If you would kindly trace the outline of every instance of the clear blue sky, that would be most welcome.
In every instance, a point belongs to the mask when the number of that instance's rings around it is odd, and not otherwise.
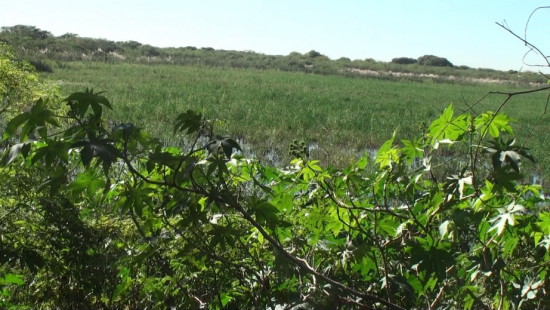
[[[269,0],[180,0],[107,0],[80,1],[76,0],[0,0],[0,26],[31,25],[52,32],[55,36],[70,32],[84,37],[103,38],[116,41],[132,40],[160,47],[181,46],[210,47],[229,50],[250,50],[267,54],[286,55],[293,51],[304,53],[313,49],[334,59],[345,57],[356,59],[372,58],[381,61],[389,61],[395,57],[417,57],[427,54],[447,57],[453,64],[507,70],[539,70],[523,66],[522,59],[528,49],[518,40],[494,23],[505,21],[514,31],[523,34],[527,19],[535,7],[550,5],[550,1],[522,0],[363,0]],[[538,11],[532,18],[528,33],[529,40],[550,55],[550,9]],[[541,63],[540,58],[528,57],[531,62]]]

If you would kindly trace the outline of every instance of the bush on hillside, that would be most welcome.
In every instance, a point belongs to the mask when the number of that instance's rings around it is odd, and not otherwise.
[[[37,72],[49,73],[53,73],[53,69],[52,69],[51,65],[41,60],[29,60],[29,63],[35,68]]]
[[[155,47],[148,45],[142,45],[140,48],[142,56],[151,57],[159,56],[161,53],[159,49]]]
[[[321,53],[314,50],[312,50],[307,53],[303,55],[309,58],[316,58],[324,55],[321,54]]]
[[[417,60],[412,58],[404,57],[400,57],[398,58],[393,58],[391,62],[397,64],[412,64],[417,63]]]
[[[420,65],[434,66],[449,67],[453,67],[453,65],[450,61],[445,58],[432,55],[425,55],[420,57],[419,57],[417,61]]]

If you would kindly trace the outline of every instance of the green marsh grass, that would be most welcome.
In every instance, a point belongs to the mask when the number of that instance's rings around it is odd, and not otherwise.
[[[66,93],[92,88],[96,91],[104,91],[115,109],[109,115],[113,122],[133,122],[149,130],[152,134],[177,143],[177,138],[172,136],[172,125],[176,115],[188,109],[200,110],[207,118],[218,120],[217,132],[237,138],[251,148],[254,155],[261,158],[268,154],[277,154],[285,163],[288,146],[295,139],[318,145],[311,155],[327,165],[343,165],[369,149],[375,149],[391,136],[397,128],[399,138],[409,138],[421,135],[420,124],[430,122],[452,102],[456,111],[465,111],[491,91],[513,92],[528,89],[500,84],[479,84],[443,83],[431,80],[384,80],[362,77],[350,77],[264,70],[180,66],[170,65],[112,64],[71,62],[54,69],[54,73],[43,75],[48,79],[59,82]],[[549,117],[544,114],[547,92],[513,97],[502,111],[518,121],[514,127],[519,141],[527,143],[540,162],[529,168],[542,176],[550,176]],[[474,106],[474,111],[496,110],[506,97],[502,95],[491,95]]]

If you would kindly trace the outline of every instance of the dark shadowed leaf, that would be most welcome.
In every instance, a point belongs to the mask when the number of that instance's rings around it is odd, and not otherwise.
[[[31,145],[30,143],[20,143],[16,144],[11,147],[7,157],[4,159],[6,164],[7,165],[11,163],[17,158],[19,154],[21,154],[25,157],[27,156],[30,149]]]
[[[202,115],[199,113],[192,110],[188,110],[185,112],[180,114],[176,119],[176,123],[174,127],[174,134],[180,131],[184,133],[189,134],[196,132],[200,129],[202,122]]]
[[[92,147],[88,144],[89,145],[84,146],[80,153],[82,162],[84,165],[85,166],[89,166],[89,165],[91,161],[94,156],[94,152]]]
[[[3,139],[7,139],[11,137],[16,132],[18,128],[30,118],[30,114],[26,112],[27,113],[24,113],[20,114],[11,120],[7,125],[5,130],[3,134]]]

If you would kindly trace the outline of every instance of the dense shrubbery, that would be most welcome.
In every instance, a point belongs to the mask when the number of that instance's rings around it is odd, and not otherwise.
[[[50,73],[53,72],[52,66],[49,64],[42,60],[30,60],[29,62],[36,70],[38,72]]]
[[[391,62],[397,64],[412,64],[417,63],[417,60],[412,58],[402,57],[398,57],[400,58],[393,58]]]
[[[26,97],[20,111],[3,126],[4,155],[0,171],[0,237],[0,308],[16,308],[191,309],[261,309],[300,306],[317,309],[520,309],[547,309],[550,233],[550,211],[539,186],[518,183],[523,159],[533,160],[527,148],[516,146],[508,117],[497,112],[455,114],[451,105],[425,129],[422,136],[400,141],[395,135],[381,146],[374,158],[367,154],[344,170],[327,169],[308,157],[306,146],[296,142],[291,150],[296,158],[286,167],[269,167],[246,157],[235,140],[214,135],[213,124],[191,109],[175,118],[174,134],[186,137],[184,147],[169,146],[128,122],[108,127],[102,115],[112,104],[103,96],[90,90],[74,93],[62,101],[69,111],[58,111],[56,101]],[[9,92],[1,92],[5,103],[6,93],[27,93],[17,89],[34,74],[15,62],[7,52],[0,60],[1,70],[17,68],[19,76],[0,75]]]
[[[432,66],[447,67],[453,67],[453,64],[445,58],[431,55],[426,55],[419,57],[417,61],[420,65]]]
[[[59,100],[60,93],[59,89],[38,80],[38,76],[35,73],[34,68],[29,62],[15,61],[15,56],[11,49],[5,44],[0,42],[0,97],[2,99],[0,103],[0,113],[6,113],[9,115],[20,111],[29,105],[32,101],[41,97],[50,100]]]

